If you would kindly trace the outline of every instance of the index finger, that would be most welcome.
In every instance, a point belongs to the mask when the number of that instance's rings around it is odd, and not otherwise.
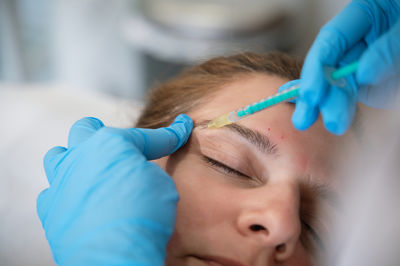
[[[371,28],[374,8],[370,4],[365,1],[353,1],[348,5],[336,16],[322,28],[306,57],[301,75],[302,87],[300,90],[300,98],[305,101],[308,105],[315,106],[319,104],[325,94],[328,85],[325,79],[323,69],[324,66],[330,66],[337,67],[338,63],[347,50],[351,48],[365,36]]]

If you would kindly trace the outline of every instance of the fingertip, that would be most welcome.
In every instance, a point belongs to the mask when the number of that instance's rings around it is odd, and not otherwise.
[[[336,121],[332,121],[330,122],[324,122],[325,128],[330,132],[333,134],[338,135],[342,135],[346,132],[347,128],[348,127],[343,126],[343,124]]]
[[[353,87],[352,89],[349,82],[347,88],[332,87],[329,94],[324,102],[320,107],[324,125],[327,130],[333,134],[338,135],[343,135],[347,130],[350,126],[353,120],[356,109],[357,103],[356,99],[357,95],[353,92]]]
[[[65,147],[57,146],[49,150],[45,155],[43,159],[43,164],[44,162],[45,167],[50,164],[57,155],[64,153],[67,149]]]
[[[188,115],[184,114],[179,114],[175,119],[173,124],[178,123],[183,123],[188,134],[190,134],[193,128],[193,121]]]
[[[55,156],[64,152],[67,150],[65,147],[57,146],[52,148],[45,154],[44,159],[44,163],[46,163],[52,160]]]
[[[94,117],[86,117],[81,119],[74,123],[70,130],[68,141],[68,147],[70,148],[86,140],[87,139],[104,126],[103,122],[100,120]]]
[[[332,106],[323,107],[322,113],[323,115],[323,122],[326,129],[333,134],[338,135],[343,135],[347,131],[351,124],[353,120],[355,112],[356,106],[356,102],[350,102],[347,98],[347,101],[343,100],[343,106],[338,103],[338,107]]]
[[[346,112],[350,112],[347,110],[341,110],[343,111],[339,113],[335,112],[332,112],[332,115],[327,114],[326,111],[324,112],[323,121],[325,128],[331,133],[337,135],[341,135],[345,134],[351,123],[352,119],[352,114]]]
[[[299,100],[300,101],[297,101],[295,110],[292,116],[292,122],[295,128],[302,131],[307,129],[315,122],[318,117],[318,112],[317,108],[312,107],[308,106],[308,104],[303,101]]]
[[[136,128],[132,129],[128,129],[136,146],[148,160],[152,160],[163,157],[175,152],[187,142],[190,136],[193,126],[193,120],[188,116],[183,114],[177,116],[174,121],[170,126],[156,129],[140,129]]]
[[[172,151],[174,152],[187,142],[193,128],[193,122],[191,118],[187,115],[185,114],[181,114],[176,117],[174,121],[168,128],[173,130],[175,134],[176,134],[178,138],[178,142],[176,148]]]
[[[77,125],[80,126],[93,127],[91,128],[99,129],[103,127],[105,127],[104,126],[103,122],[99,119],[94,117],[85,117],[79,120],[74,123],[73,127]]]
[[[48,151],[45,155],[43,159],[43,163],[46,174],[49,184],[51,184],[54,177],[54,170],[57,164],[58,160],[56,160],[57,156],[58,156],[64,153],[67,149],[64,147],[56,146]]]
[[[42,225],[44,224],[45,216],[46,211],[47,209],[45,205],[46,200],[46,196],[48,193],[48,188],[47,188],[42,191],[41,191],[36,200],[36,209],[38,216],[42,223]]]
[[[295,128],[302,131],[306,129],[306,128],[303,121],[302,114],[303,116],[303,111],[297,107],[296,106],[295,110],[292,115],[291,119],[293,124]]]

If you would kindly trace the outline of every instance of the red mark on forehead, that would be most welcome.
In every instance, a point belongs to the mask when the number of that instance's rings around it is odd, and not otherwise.
[[[268,132],[269,131],[272,129],[268,128]]]
[[[282,141],[284,139],[284,135],[281,135],[280,138]]]

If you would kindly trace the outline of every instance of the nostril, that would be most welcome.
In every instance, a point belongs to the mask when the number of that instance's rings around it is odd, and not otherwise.
[[[291,254],[289,250],[290,247],[287,244],[283,243],[278,245],[275,247],[276,252],[275,257],[275,261],[280,263],[283,262],[288,259]]]
[[[282,253],[286,251],[286,244],[282,243],[284,244],[280,244],[276,246],[276,250],[278,253]]]
[[[255,224],[256,225],[251,225],[250,228],[250,230],[255,232],[263,230],[267,230],[266,229],[264,226]]]

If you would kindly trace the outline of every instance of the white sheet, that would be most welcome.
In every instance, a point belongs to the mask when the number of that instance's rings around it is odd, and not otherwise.
[[[36,198],[40,191],[48,186],[42,164],[42,159],[47,150],[54,146],[66,146],[69,128],[77,120],[86,116],[94,116],[100,118],[106,125],[126,127],[132,126],[140,110],[140,103],[122,100],[96,93],[76,91],[70,88],[55,86],[41,86],[19,87],[0,85],[0,206],[0,265],[54,265],[46,239],[36,212]]]

